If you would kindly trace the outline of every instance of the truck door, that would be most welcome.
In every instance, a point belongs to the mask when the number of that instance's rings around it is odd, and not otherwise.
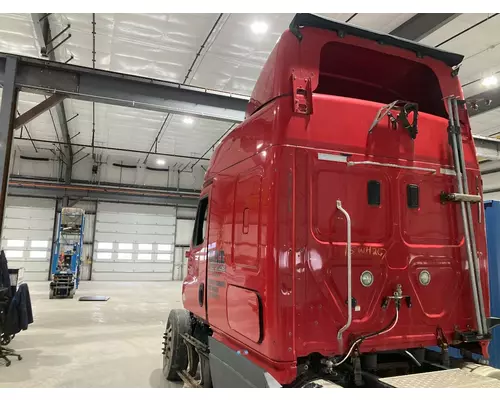
[[[194,227],[191,248],[188,258],[188,270],[186,278],[183,285],[183,299],[184,307],[205,320],[207,316],[206,311],[206,279],[208,255],[209,194],[210,189],[204,191],[198,205],[197,213]]]

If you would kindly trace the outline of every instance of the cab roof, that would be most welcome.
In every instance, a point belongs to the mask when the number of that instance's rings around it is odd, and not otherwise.
[[[295,15],[290,25],[289,29],[301,41],[302,35],[299,28],[308,27],[323,29],[337,32],[340,36],[349,35],[375,41],[381,44],[393,46],[415,52],[418,56],[422,57],[426,56],[443,62],[450,67],[457,67],[465,57],[459,54],[448,52],[424,45],[398,37],[387,34],[361,28],[333,20],[313,14],[308,14],[300,13]]]

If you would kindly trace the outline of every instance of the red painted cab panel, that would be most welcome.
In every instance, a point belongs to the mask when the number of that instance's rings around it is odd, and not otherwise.
[[[272,374],[283,385],[296,379],[298,359],[317,352],[325,356],[342,355],[355,337],[384,328],[394,316],[394,305],[380,306],[399,284],[404,295],[411,298],[411,307],[401,307],[398,323],[388,333],[364,341],[359,350],[366,352],[436,346],[436,330],[440,328],[451,343],[458,332],[477,329],[464,242],[464,232],[458,203],[440,202],[441,192],[456,192],[456,179],[448,136],[448,109],[443,97],[464,95],[449,62],[462,58],[456,55],[423,53],[389,43],[383,45],[367,36],[352,34],[342,35],[333,30],[304,26],[297,32],[285,31],[260,74],[247,110],[247,118],[218,145],[206,176],[199,212],[208,211],[206,220],[198,216],[189,267],[183,290],[184,307],[207,322],[218,339],[234,350],[247,349],[249,359]],[[413,138],[405,127],[385,117],[369,131],[379,109],[396,100],[418,103],[418,134]],[[480,175],[466,109],[459,110],[465,160],[471,194],[482,194]],[[471,205],[486,312],[489,317],[485,231],[480,215],[481,203]],[[336,334],[347,321],[347,228],[345,216],[336,208],[338,199],[352,220],[352,295],[354,299],[352,323],[339,341]],[[362,274],[367,271],[374,277],[370,285],[363,284]],[[422,285],[418,275],[426,270],[431,280]],[[196,231],[202,225],[205,233]]]

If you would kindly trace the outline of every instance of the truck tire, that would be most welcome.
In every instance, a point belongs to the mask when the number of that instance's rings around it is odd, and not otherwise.
[[[172,381],[180,380],[178,373],[179,372],[187,368],[188,363],[187,348],[180,334],[187,334],[190,330],[190,314],[185,310],[171,310],[167,322],[163,345],[163,374],[166,379]]]

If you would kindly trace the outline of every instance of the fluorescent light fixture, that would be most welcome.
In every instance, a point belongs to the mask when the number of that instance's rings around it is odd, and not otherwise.
[[[486,87],[489,87],[497,85],[498,81],[497,77],[493,75],[485,78],[482,80],[482,85]]]
[[[268,29],[268,25],[264,22],[260,21],[255,21],[251,26],[251,30],[256,34],[262,34],[266,33]]]
[[[166,161],[163,159],[156,159],[156,164],[162,166],[166,164]]]
[[[193,124],[194,121],[193,118],[189,117],[184,117],[183,121],[185,124],[189,124],[189,125]]]

